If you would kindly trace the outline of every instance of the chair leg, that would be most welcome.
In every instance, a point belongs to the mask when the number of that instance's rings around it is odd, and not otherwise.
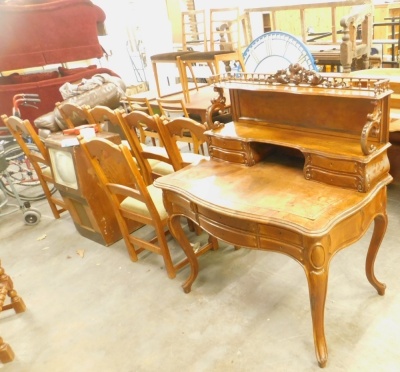
[[[126,237],[123,232],[125,244],[129,255],[131,260],[134,262],[137,262],[138,260],[138,258],[136,250],[134,246],[130,240],[129,237]]]
[[[59,219],[60,217],[60,213],[66,211],[66,208],[59,208],[58,209],[57,204],[63,204],[59,201],[55,202],[54,198],[51,193],[46,181],[44,180],[43,179],[42,186],[42,187],[50,207],[52,212],[55,219]]]
[[[14,288],[12,279],[6,274],[4,269],[5,268],[1,267],[1,261],[0,264],[0,312],[5,310],[12,309],[17,313],[25,312],[26,308],[25,303]],[[4,305],[7,296],[11,299],[11,303]]]
[[[210,70],[212,75],[215,75],[217,70],[215,66],[216,66],[215,62],[207,62],[207,64]]]
[[[153,71],[155,79],[155,80],[157,91],[158,96],[161,97],[161,95],[159,83],[157,67],[157,62],[153,61],[152,63]]]
[[[166,233],[163,229],[159,229],[156,225],[155,228],[157,236],[158,244],[160,248],[160,253],[163,258],[165,267],[169,278],[172,279],[176,277],[176,270],[173,264],[171,256],[166,237]]]
[[[137,251],[136,250],[131,240],[130,233],[125,220],[123,216],[122,217],[120,213],[116,213],[116,215],[117,221],[121,231],[121,234],[123,238],[129,255],[131,260],[134,262],[138,261]]]
[[[14,360],[15,355],[12,349],[8,344],[4,343],[3,339],[0,336],[0,362],[2,363],[6,363],[10,362]]]
[[[13,289],[11,289],[8,294],[10,296],[11,300],[11,304],[4,306],[3,309],[4,310],[11,308],[13,308],[15,312],[16,313],[20,313],[25,312],[26,308],[26,306],[22,298],[18,296],[17,292]]]
[[[199,89],[198,86],[196,77],[194,73],[193,67],[191,63],[190,63],[186,66],[188,67],[192,77],[193,81],[195,85],[197,91]]]
[[[209,237],[208,241],[212,246],[212,248],[210,249],[214,250],[214,251],[219,249],[219,244],[218,239],[211,235],[209,235]]]
[[[239,62],[241,68],[241,72],[245,72],[246,70],[245,71],[245,66],[243,58],[239,58],[238,62]]]
[[[186,70],[186,68],[188,68],[190,72],[197,91],[198,91],[199,87],[198,88],[197,80],[194,73],[193,67],[191,62],[188,62],[182,61],[180,57],[177,57],[177,64],[180,77],[180,81],[182,86],[182,90],[185,102],[190,103],[189,87],[187,75]]]
[[[190,100],[188,89],[188,84],[186,70],[186,62],[182,61],[180,57],[178,55],[176,62],[177,64],[180,81],[185,102],[189,104]]]
[[[220,74],[219,61],[217,58],[214,62],[214,66],[213,66],[215,70],[215,75],[219,75]]]
[[[25,312],[26,308],[24,301],[19,297],[16,290],[14,289],[12,280],[6,273],[0,262],[0,312],[4,310],[13,309],[17,313]],[[13,351],[11,347],[0,338],[0,363],[6,363],[11,362],[15,356]],[[11,303],[4,305],[7,296],[11,298]]]

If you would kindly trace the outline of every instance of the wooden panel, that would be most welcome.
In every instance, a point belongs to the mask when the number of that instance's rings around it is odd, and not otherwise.
[[[244,121],[248,120],[261,123],[259,125],[266,125],[293,126],[295,130],[316,130],[320,132],[330,132],[336,136],[348,136],[360,137],[362,129],[368,121],[367,116],[375,111],[376,106],[376,102],[372,99],[366,102],[364,98],[357,98],[349,99],[346,97],[336,97],[320,95],[309,95],[297,94],[296,88],[292,88],[293,93],[265,91],[236,90],[232,92],[236,97],[230,99],[236,103],[233,110],[233,119],[236,121]]]

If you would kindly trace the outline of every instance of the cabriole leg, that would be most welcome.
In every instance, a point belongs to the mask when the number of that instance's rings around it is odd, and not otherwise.
[[[322,368],[326,366],[328,355],[324,329],[324,315],[327,290],[329,265],[327,250],[320,242],[311,244],[310,249],[305,251],[306,256],[304,269],[306,273],[309,288],[309,292],[311,311],[313,330],[314,341],[316,356],[319,366]]]
[[[374,224],[374,228],[366,259],[366,264],[365,266],[367,279],[377,291],[380,296],[385,294],[386,285],[377,280],[374,273],[374,265],[377,254],[382,241],[385,234],[388,222],[387,215],[385,212],[375,217]]]
[[[184,232],[181,224],[179,215],[174,215],[170,217],[168,224],[170,231],[175,238],[180,244],[188,259],[190,266],[191,271],[190,275],[186,281],[182,286],[185,293],[189,293],[191,291],[191,287],[198,274],[199,270],[197,258],[189,241]]]

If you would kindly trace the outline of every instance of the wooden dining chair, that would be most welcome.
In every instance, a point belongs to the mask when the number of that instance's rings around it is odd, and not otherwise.
[[[53,214],[56,219],[60,218],[60,214],[65,211],[67,211],[66,203],[61,198],[57,198],[50,190],[48,183],[55,184],[51,168],[51,163],[49,154],[47,149],[36,132],[29,120],[23,120],[18,117],[14,116],[7,117],[6,115],[2,115],[1,117],[4,123],[17,142],[32,165],[33,166],[49,205]],[[27,145],[24,138],[30,138],[37,148],[37,152],[32,150]]]
[[[166,149],[152,146],[148,146],[139,142],[136,135],[136,132],[143,124],[149,127],[153,130],[158,131],[159,126],[164,120],[157,115],[151,116],[139,111],[133,111],[129,113],[117,113],[121,121],[121,125],[129,141],[132,153],[141,169],[141,173],[147,185],[152,184],[155,179],[162,176],[167,175],[175,171],[173,164]],[[186,165],[198,161],[201,156],[186,152],[181,155]],[[197,234],[200,234],[200,230],[196,228],[192,221],[188,220],[188,224],[190,231],[196,231]]]
[[[154,112],[149,100],[145,97],[140,97],[126,96],[121,102],[124,106],[125,111],[129,112],[134,111],[142,111],[149,115],[154,115]],[[150,139],[152,144],[155,146],[157,145],[162,146],[162,142],[159,137],[158,132],[153,131],[150,127],[143,126],[143,128],[138,132],[140,136],[140,141],[145,144],[147,139]]]
[[[189,10],[181,12],[182,45],[182,50],[171,52],[157,54],[150,57],[152,64],[157,90],[158,97],[164,97],[161,93],[157,64],[164,63],[175,64],[178,72],[178,77],[183,89],[184,78],[188,81],[186,71],[186,67],[188,68],[195,86],[198,90],[198,85],[192,65],[192,64],[186,66],[184,71],[181,70],[182,66],[180,58],[184,57],[196,52],[203,52],[208,50],[207,27],[207,22],[205,10]]]
[[[129,149],[123,145],[118,146],[107,140],[99,138],[93,138],[87,141],[80,136],[79,141],[111,203],[116,216],[128,251],[132,261],[137,261],[140,253],[144,251],[149,251],[162,256],[168,277],[172,278],[176,277],[176,272],[188,263],[187,257],[174,264],[169,249],[166,236],[169,232],[168,227],[168,215],[164,207],[162,199],[162,190],[151,185],[146,185],[133,158]],[[130,234],[127,225],[127,220],[133,220],[153,228],[155,235],[153,239],[147,240],[134,233]],[[200,255],[214,247],[215,241],[204,245],[195,254]]]
[[[232,61],[239,63],[241,69],[244,73],[245,68],[242,51],[245,37],[244,38],[245,33],[243,29],[239,8],[235,7],[230,8],[211,8],[209,12],[210,30],[210,49],[214,51],[218,50],[226,53],[216,54],[214,59],[215,63],[216,73],[219,74],[219,63],[224,62],[226,66]],[[228,67],[226,71],[230,71],[230,67]]]
[[[64,126],[71,129],[81,125],[87,124],[88,122],[87,118],[84,111],[83,107],[73,103],[65,102],[57,102],[56,107],[64,123],[62,123]]]
[[[124,106],[125,111],[129,112],[130,111],[143,111],[150,115],[153,115],[154,113],[150,103],[149,99],[145,97],[125,96],[121,101],[121,102]]]
[[[164,147],[160,147],[148,145],[139,141],[140,133],[144,127],[148,128],[158,134],[158,126],[154,115],[149,115],[142,111],[137,111],[135,110],[128,113],[117,112],[117,116],[132,153],[136,160],[142,175],[147,185],[152,184],[155,178],[175,172],[167,152]]]
[[[242,71],[246,71],[242,53],[241,36],[241,20],[238,7],[234,8],[210,9],[209,16],[210,44],[210,48],[203,51],[188,54],[176,57],[180,65],[181,81],[185,103],[190,103],[189,86],[188,78],[186,71],[188,67],[191,71],[194,64],[206,64],[210,69],[211,75],[215,75],[220,73],[220,65],[223,61],[227,67],[232,60],[238,63]],[[227,70],[231,70],[228,66]]]
[[[156,98],[159,107],[160,115],[160,116],[164,116],[166,118],[171,119],[177,117],[189,117],[189,114],[186,108],[186,106],[183,100],[181,99],[160,98]]]
[[[166,52],[157,54],[150,56],[150,58],[152,65],[156,86],[158,96],[161,97],[165,96],[165,94],[162,94],[160,81],[158,71],[158,64],[162,63],[175,64],[179,77],[180,83],[182,83],[182,79],[181,64],[178,58],[186,54],[193,53],[190,51],[178,51],[174,52]],[[190,72],[194,80],[194,74],[192,66],[189,66]]]
[[[135,150],[131,147],[133,141],[126,137],[126,135],[121,123],[121,121],[118,115],[126,113],[125,109],[117,109],[113,110],[106,106],[98,105],[93,107],[85,106],[83,108],[86,116],[89,123],[94,123],[106,130],[114,133],[118,133],[121,138],[123,144],[124,144],[130,148],[135,161],[141,170],[145,171],[141,162],[136,155]]]
[[[200,118],[190,115],[187,110],[186,106],[183,99],[178,99],[158,98],[157,102],[159,106],[160,116],[165,118],[169,120],[179,117],[185,117],[193,119],[199,122]],[[189,150],[191,150],[192,145],[194,141],[189,131],[183,131],[180,142],[184,142],[188,144]],[[195,152],[199,153],[200,149],[204,155],[204,148],[201,143],[200,148],[195,147]]]
[[[164,120],[160,117],[156,117],[157,124],[159,129],[159,133],[163,140],[166,149],[175,171],[177,171],[190,164],[209,159],[209,156],[199,155],[199,149],[201,145],[206,144],[206,137],[204,133],[207,129],[206,125],[199,123],[192,119],[184,117],[179,117],[169,120]],[[182,152],[179,143],[181,141],[183,132],[189,132],[193,142],[193,152]]]
[[[190,9],[181,12],[181,20],[182,50],[189,50],[197,52],[200,51],[205,51],[209,50],[209,44],[207,28],[208,26],[207,22],[206,13],[204,9]]]
[[[91,107],[86,105],[83,106],[83,110],[89,124],[97,124],[98,128],[101,128],[101,130],[119,134],[122,140],[126,140],[123,132],[120,127],[119,121],[116,115],[116,111],[120,110],[125,111],[122,109],[118,109],[114,110],[107,106],[98,105]]]

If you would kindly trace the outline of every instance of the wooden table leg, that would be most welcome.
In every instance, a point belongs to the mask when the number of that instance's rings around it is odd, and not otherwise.
[[[367,278],[372,285],[377,291],[380,296],[385,294],[386,285],[378,281],[375,276],[374,271],[374,265],[376,257],[378,251],[386,231],[388,220],[386,212],[375,217],[374,222],[374,228],[372,236],[367,255],[365,268]]]
[[[311,311],[313,330],[314,341],[316,357],[319,365],[321,368],[325,367],[328,359],[328,354],[324,328],[324,315],[326,298],[327,294],[328,276],[329,270],[328,247],[325,247],[319,242],[310,244],[310,249],[306,249],[305,252],[304,268],[308,282]]]
[[[322,368],[326,366],[328,355],[324,329],[324,317],[325,303],[327,291],[328,276],[327,267],[326,270],[322,270],[318,272],[313,271],[309,273],[308,278],[312,320],[313,328],[313,332],[316,356],[319,366]]]
[[[185,293],[189,293],[191,291],[191,287],[197,276],[199,271],[198,261],[196,256],[190,243],[186,235],[183,230],[180,220],[180,215],[172,215],[169,220],[169,229],[171,233],[180,244],[186,255],[188,259],[191,271],[190,275],[182,286]]]

